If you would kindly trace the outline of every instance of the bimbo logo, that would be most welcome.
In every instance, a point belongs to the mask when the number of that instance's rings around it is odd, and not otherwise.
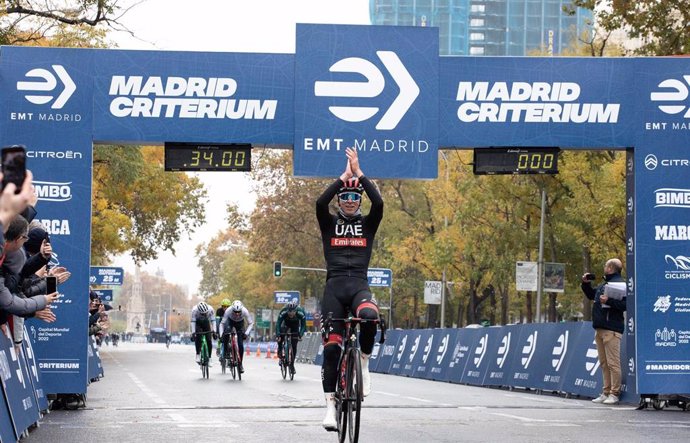
[[[24,91],[39,92],[45,94],[29,94],[25,95],[26,100],[37,105],[44,105],[55,99],[51,106],[52,109],[62,109],[72,95],[76,90],[76,85],[62,65],[52,65],[53,71],[57,74],[57,78],[50,70],[39,68],[32,69],[25,74],[25,77],[37,80],[32,81],[21,81],[17,82],[17,91]],[[58,78],[64,87],[56,99],[54,93],[58,87]]]
[[[314,94],[318,97],[371,98],[379,96],[385,88],[385,78],[379,68],[370,61],[357,57],[349,57],[336,62],[329,68],[329,72],[359,74],[365,78],[367,82],[321,81],[316,81],[314,85]],[[419,95],[420,89],[395,52],[389,51],[376,51],[377,55],[399,88],[399,94],[376,125],[377,130],[394,130]],[[379,112],[379,107],[353,106],[330,106],[329,111],[339,119],[349,122],[362,122],[371,118]]]
[[[53,182],[35,181],[33,182],[36,195],[40,201],[45,201],[62,202],[72,200],[71,187],[70,188],[71,182]]]
[[[654,191],[655,197],[655,207],[665,207],[686,208],[690,208],[690,189],[665,188],[661,188]]]
[[[667,104],[659,104],[658,108],[663,112],[670,115],[675,115],[684,112],[687,107],[684,103],[689,95],[688,85],[690,85],[690,75],[683,75],[684,82],[677,79],[668,79],[664,80],[658,84],[658,88],[666,88],[666,90],[659,92],[651,92],[650,97],[651,101],[656,102],[667,102]],[[684,118],[690,118],[690,109],[684,114]]]

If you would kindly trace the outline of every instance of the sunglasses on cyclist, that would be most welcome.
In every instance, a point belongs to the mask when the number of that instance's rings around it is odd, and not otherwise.
[[[342,201],[350,201],[357,202],[361,200],[361,196],[359,193],[353,192],[347,192],[339,194],[339,199]]]

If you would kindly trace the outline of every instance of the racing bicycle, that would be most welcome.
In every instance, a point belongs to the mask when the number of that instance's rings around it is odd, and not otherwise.
[[[207,339],[207,335],[211,333],[199,333],[202,334],[201,340],[202,340],[201,344],[200,365],[202,373],[202,378],[209,379],[209,369],[210,353],[208,344]]]
[[[362,323],[377,323],[381,331],[379,343],[384,343],[386,327],[383,317],[374,320],[351,317],[341,319],[333,318],[330,312],[324,324],[324,334],[329,332],[333,322],[343,322],[345,327],[343,335],[343,345],[338,363],[338,371],[335,395],[337,427],[339,442],[343,443],[348,435],[350,443],[358,443],[361,414],[361,407],[363,400],[363,393],[361,359],[361,352],[358,340],[358,326]]]
[[[227,343],[228,345],[223,347],[221,362],[222,371],[224,374],[228,367],[232,375],[233,379],[238,378],[240,381],[242,377],[240,369],[241,356],[240,356],[237,338],[237,333],[234,327],[230,333],[224,333],[224,337],[223,343]],[[224,340],[226,336],[228,339]]]
[[[283,348],[282,357],[280,361],[280,367],[283,380],[286,379],[289,372],[290,380],[293,380],[295,373],[293,363],[294,365],[294,361],[291,363],[294,359],[292,355],[293,354],[292,345],[292,339],[293,335],[298,335],[291,332],[286,332],[278,334],[283,338],[280,345]]]

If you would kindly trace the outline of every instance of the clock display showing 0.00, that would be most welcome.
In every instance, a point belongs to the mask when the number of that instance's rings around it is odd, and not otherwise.
[[[165,143],[165,171],[251,171],[251,145],[199,145],[176,143]]]
[[[476,175],[492,174],[558,174],[558,158],[559,148],[478,148],[474,150],[474,161],[473,170]]]

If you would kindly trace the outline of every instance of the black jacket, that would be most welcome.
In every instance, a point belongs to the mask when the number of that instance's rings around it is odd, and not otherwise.
[[[618,300],[609,298],[605,305],[609,307],[604,307],[600,301],[600,297],[604,292],[604,288],[608,282],[623,282],[625,281],[619,273],[605,275],[605,282],[593,289],[590,282],[582,282],[581,287],[584,293],[587,298],[594,301],[592,308],[592,316],[593,328],[598,329],[604,329],[613,331],[623,333],[625,328],[624,321],[624,313],[626,310],[626,299]]]

